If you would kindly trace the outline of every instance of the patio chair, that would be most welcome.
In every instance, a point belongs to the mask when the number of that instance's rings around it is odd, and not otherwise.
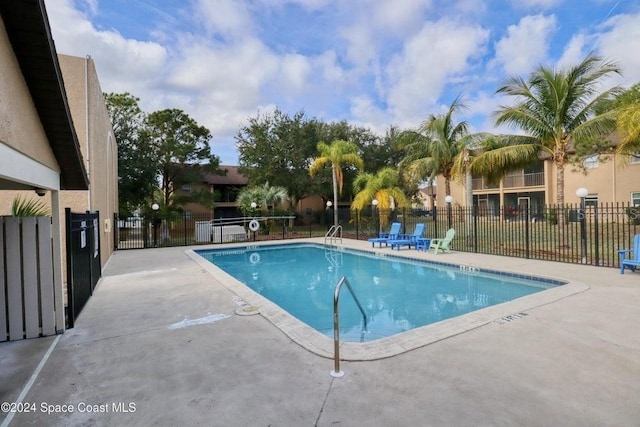
[[[624,274],[624,269],[627,268],[635,272],[636,268],[640,266],[640,234],[636,234],[634,237],[634,248],[632,249],[619,250],[618,252],[620,257],[620,270],[621,274]],[[629,258],[625,257],[627,253],[633,255]]]
[[[379,237],[373,238],[367,240],[372,243],[372,247],[375,247],[375,243],[379,243],[379,247],[382,247],[383,242],[387,246],[389,240],[393,240],[397,239],[401,229],[401,222],[393,222],[388,233],[380,233]]]
[[[412,245],[417,247],[418,239],[421,238],[424,232],[425,224],[423,223],[417,223],[415,228],[413,234],[409,235],[405,235],[400,238],[394,239],[387,242],[391,247],[391,249],[397,248],[399,251],[401,246],[408,246],[410,250]]]
[[[447,232],[444,238],[440,239],[431,239],[429,250],[434,248],[434,253],[437,254],[439,249],[445,252],[450,252],[449,246],[455,235],[455,230],[452,228],[447,231]]]

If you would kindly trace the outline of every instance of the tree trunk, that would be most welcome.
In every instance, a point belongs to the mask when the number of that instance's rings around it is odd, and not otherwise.
[[[337,227],[338,223],[338,199],[337,182],[336,169],[335,164],[332,164],[333,189],[333,198],[334,220],[334,226]]]
[[[471,173],[467,172],[465,176],[466,203],[466,211],[467,233],[467,245],[472,247],[473,243],[474,228],[473,213],[473,181]],[[467,171],[468,171],[468,166],[466,167]]]
[[[565,248],[569,247],[566,240],[566,219],[564,201],[564,161],[560,160],[556,160],[557,173],[556,177],[557,181],[556,189],[557,193],[556,198],[557,205],[558,233],[558,243],[561,248]]]

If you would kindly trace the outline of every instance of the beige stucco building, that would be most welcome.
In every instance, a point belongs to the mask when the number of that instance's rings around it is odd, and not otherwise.
[[[58,55],[69,105],[89,181],[89,191],[63,191],[61,197],[61,207],[69,207],[73,212],[99,211],[101,226],[101,264],[104,265],[114,250],[113,225],[114,214],[118,213],[118,192],[117,145],[96,70],[94,61],[88,56],[84,58],[65,55]]]
[[[586,158],[583,163],[584,170],[568,165],[565,169],[564,182],[564,195],[565,203],[576,204],[581,201],[575,192],[580,188],[587,188],[588,194],[585,199],[588,204],[610,204],[619,203],[640,206],[640,157],[625,157],[610,154]],[[474,204],[478,205],[482,214],[497,215],[501,206],[508,210],[528,205],[533,214],[541,210],[544,205],[552,205],[556,203],[557,189],[556,165],[550,160],[546,160],[531,168],[510,173],[497,184],[492,185],[482,178],[473,178],[473,188]],[[464,206],[466,198],[465,187],[452,181],[451,190],[454,204]],[[444,191],[437,191],[437,206],[446,206]],[[443,179],[439,176],[439,182],[444,187]]]
[[[84,166],[89,183],[89,190],[65,190],[60,193],[60,214],[63,219],[65,208],[70,208],[72,212],[100,211],[100,240],[101,264],[104,265],[114,250],[113,218],[118,208],[117,146],[95,67],[94,61],[89,57],[84,58],[58,54],[58,61],[62,75],[66,97]],[[9,214],[12,202],[18,194],[37,199],[33,191],[27,192],[16,191],[0,194],[0,216]],[[43,196],[42,201],[48,202],[48,198]],[[65,256],[63,249],[63,261]]]
[[[63,294],[62,243],[61,191],[70,190],[87,191],[88,181],[61,76],[60,68],[43,3],[36,0],[26,0],[18,2],[0,1],[0,62],[2,69],[0,76],[0,196],[11,199],[12,192],[18,190],[35,196],[36,190],[52,207],[52,219],[49,224],[50,236],[43,236],[44,250],[51,251],[47,261],[49,265],[35,277],[33,271],[24,271],[33,281],[24,280],[24,296],[20,288],[20,271],[15,268],[28,258],[34,259],[34,254],[27,251],[19,252],[10,248],[20,246],[19,240],[28,241],[25,236],[15,232],[0,235],[0,248],[4,254],[0,259],[0,333],[17,331],[18,337],[22,337],[21,322],[11,322],[11,319],[33,318],[34,312],[28,310],[47,300],[51,304],[35,313],[35,333],[45,335],[65,330],[65,316]],[[43,271],[49,272],[51,294],[36,294],[44,285],[34,289],[35,280],[44,280]],[[6,219],[0,231],[11,228],[16,220]],[[39,330],[38,315],[43,323]],[[30,325],[26,325],[28,338]],[[37,244],[31,239],[30,246]],[[45,325],[45,317],[50,318]]]

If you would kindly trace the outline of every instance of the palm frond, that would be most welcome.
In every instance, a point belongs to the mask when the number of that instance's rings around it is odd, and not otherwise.
[[[49,216],[51,215],[49,207],[41,200],[31,199],[17,195],[12,202],[11,215],[17,217],[32,217]]]

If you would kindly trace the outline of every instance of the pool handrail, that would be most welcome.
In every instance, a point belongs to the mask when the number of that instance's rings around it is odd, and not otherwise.
[[[339,239],[342,244],[342,226],[340,225],[332,225],[325,235],[325,238],[324,243],[326,244],[328,238],[330,243],[332,242],[336,243],[338,239]]]
[[[333,377],[341,377],[345,375],[340,369],[339,346],[339,312],[338,308],[339,304],[339,298],[342,285],[346,283],[346,285],[363,316],[365,331],[367,327],[367,320],[365,312],[362,306],[350,285],[346,277],[344,275],[337,284],[334,291],[334,302],[333,306],[334,316],[334,370],[329,373]]]

